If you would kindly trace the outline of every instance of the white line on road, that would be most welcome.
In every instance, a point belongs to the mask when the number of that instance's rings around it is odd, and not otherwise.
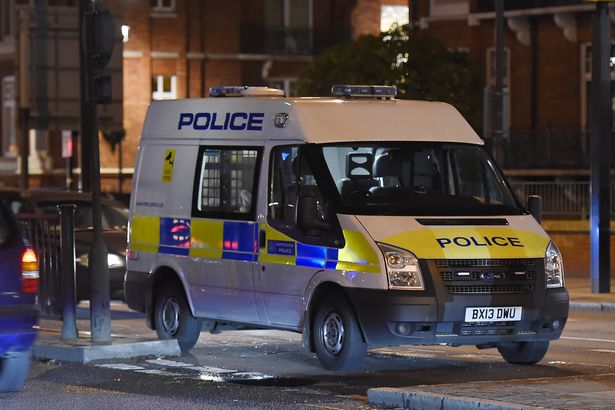
[[[104,364],[96,365],[96,367],[106,368],[120,370],[143,370],[144,368],[140,366],[131,365],[127,364],[118,363],[116,364]]]
[[[615,353],[615,350],[605,349],[590,349],[590,351],[601,353]]]
[[[561,339],[572,340],[585,341],[594,342],[611,343],[615,343],[615,340],[603,339],[588,338],[572,337],[561,337]]]
[[[147,360],[147,363],[168,367],[184,368],[205,373],[215,374],[230,373],[234,373],[238,370],[230,369],[226,369],[214,367],[193,365],[189,363],[175,361],[162,359],[158,358],[160,359]]]

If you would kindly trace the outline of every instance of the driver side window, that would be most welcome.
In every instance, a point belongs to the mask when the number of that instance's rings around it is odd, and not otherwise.
[[[269,225],[302,242],[324,245],[324,242],[331,242],[337,231],[337,219],[329,216],[327,212],[327,207],[306,156],[298,146],[280,146],[271,150],[269,177],[268,218]],[[305,198],[310,198],[309,203],[315,206],[303,210],[305,214],[312,214],[310,227],[300,226],[299,205],[301,197],[306,204]],[[331,225],[331,219],[335,219],[335,226]]]

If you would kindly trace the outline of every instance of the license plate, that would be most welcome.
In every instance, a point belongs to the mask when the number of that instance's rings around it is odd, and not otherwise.
[[[465,322],[489,322],[512,321],[520,321],[522,316],[522,306],[516,306],[514,307],[467,307],[465,313]]]

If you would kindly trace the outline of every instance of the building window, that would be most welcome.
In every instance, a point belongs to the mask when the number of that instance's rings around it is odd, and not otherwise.
[[[15,123],[15,94],[14,86],[15,82],[13,76],[7,76],[2,79],[2,90],[1,94],[2,100],[2,127],[1,152],[3,156],[16,156],[17,154],[16,134]]]
[[[259,152],[259,148],[217,147],[202,147],[200,155],[200,171],[199,184],[195,204],[195,213],[200,216],[230,219],[249,219],[253,218],[255,207],[254,194],[256,190]]]
[[[469,0],[430,0],[430,16],[434,17],[443,16],[452,16],[467,15],[469,12]]]
[[[592,63],[592,48],[590,43],[582,44],[582,70],[581,93],[582,100],[581,109],[581,118],[583,126],[588,130],[591,128],[591,115],[592,111],[591,104],[592,100],[591,95]],[[611,43],[610,71],[611,79],[611,104],[613,113],[612,116],[612,129],[615,130],[615,43]]]
[[[487,66],[486,87],[494,87],[496,80],[496,58],[495,47],[491,47],[487,49],[487,60],[486,62]],[[504,74],[503,83],[504,87],[510,88],[510,49],[505,47],[504,50]]]
[[[150,0],[150,2],[151,10],[155,12],[163,12],[174,11],[175,9],[175,0]]]
[[[265,43],[266,51],[272,53],[306,54],[311,53],[313,41],[312,37],[313,17],[313,0],[265,0],[265,32],[266,30]]]
[[[177,99],[177,76],[170,76],[159,75],[152,77],[152,100],[158,100]]]
[[[396,26],[401,26],[409,24],[409,7],[400,5],[381,5],[380,32],[386,32],[390,30]]]
[[[289,97],[298,96],[298,89],[297,91],[298,82],[296,78],[272,78],[268,80],[267,85],[272,88],[283,90],[286,96]]]
[[[14,12],[15,0],[2,0],[0,8],[0,40],[4,37],[12,35],[13,30],[13,16]]]

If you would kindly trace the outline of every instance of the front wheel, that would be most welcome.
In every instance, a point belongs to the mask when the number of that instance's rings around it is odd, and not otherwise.
[[[31,351],[27,351],[25,352],[18,352],[10,353],[5,357],[0,357],[0,392],[19,391],[25,383],[29,370],[31,358]]]
[[[346,299],[340,295],[331,295],[323,300],[316,312],[313,324],[313,340],[316,353],[323,367],[328,370],[345,371],[359,369],[366,353],[366,345],[353,311]]]
[[[157,295],[155,307],[155,322],[157,335],[161,339],[177,339],[179,345],[182,352],[188,351],[197,343],[201,329],[201,322],[193,316],[189,308],[183,289],[177,283],[169,282],[163,285]]]
[[[499,344],[497,347],[499,352],[506,362],[513,364],[534,364],[543,359],[549,347],[549,341],[528,341],[526,342],[512,342]]]

